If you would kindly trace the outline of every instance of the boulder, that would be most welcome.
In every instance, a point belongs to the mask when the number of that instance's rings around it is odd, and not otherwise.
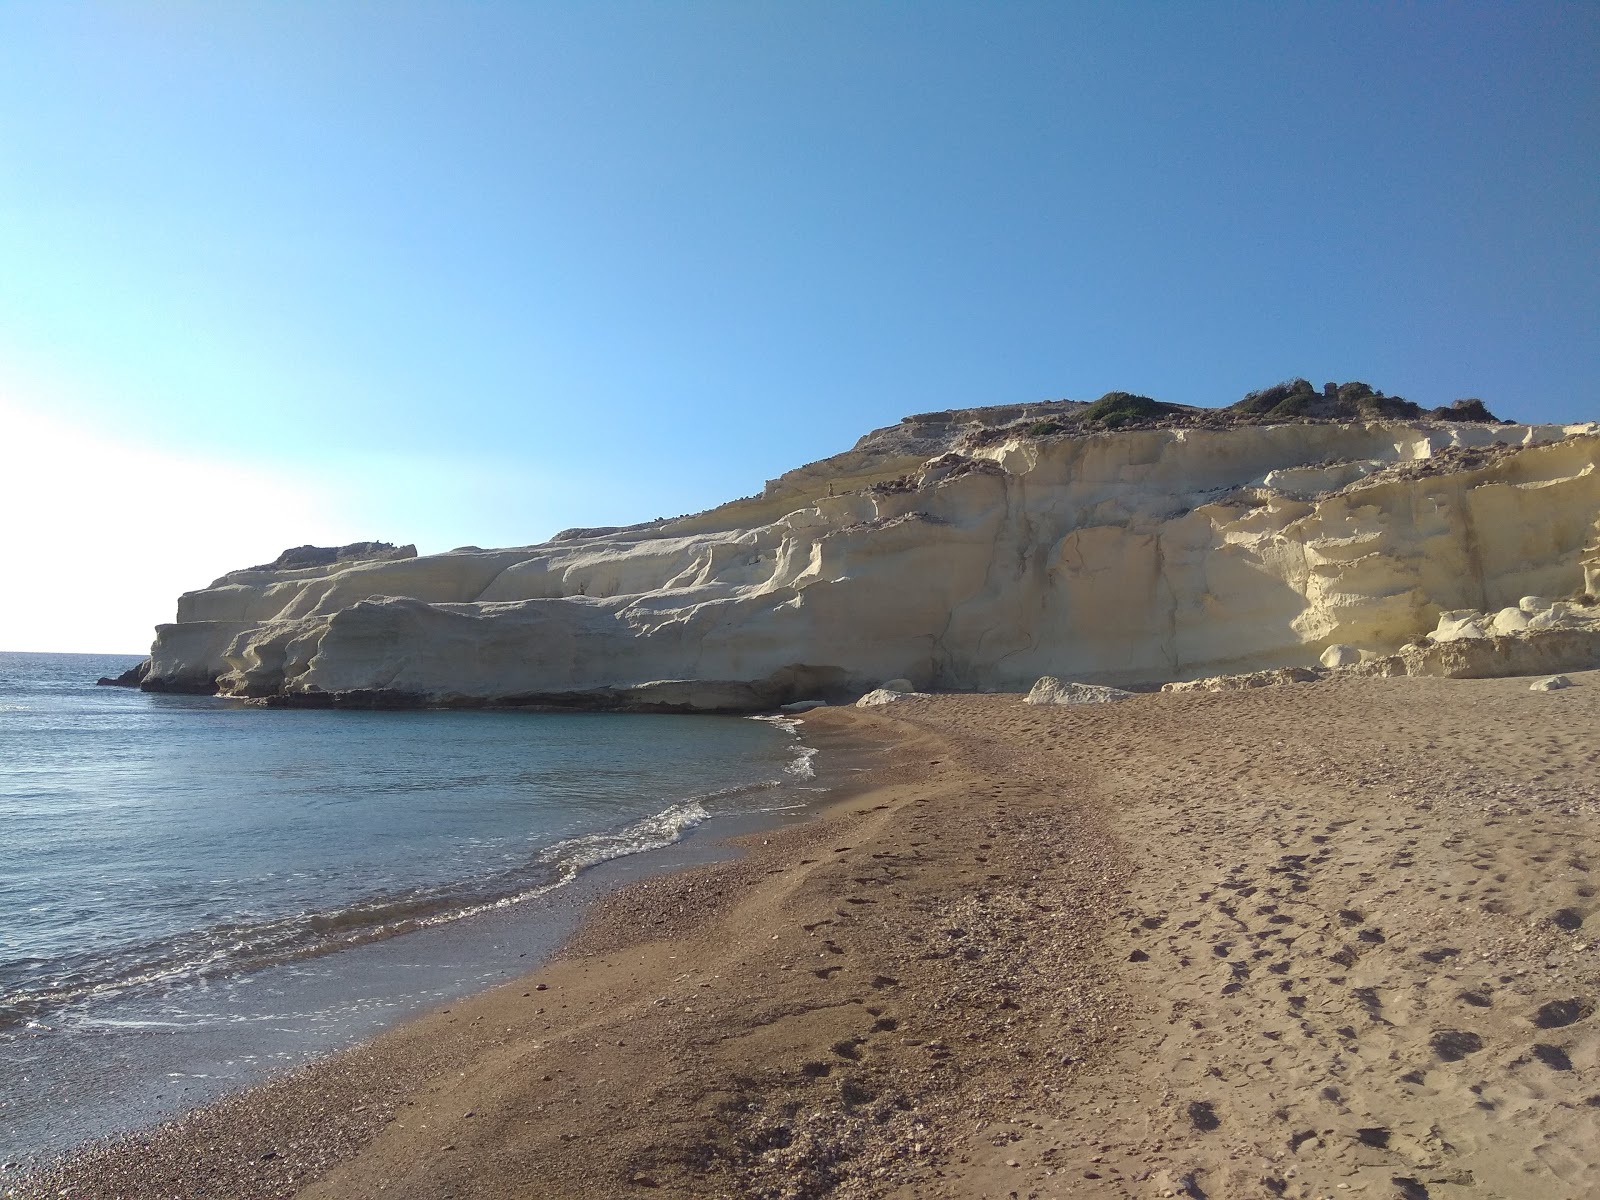
[[[919,693],[905,692],[883,688],[879,688],[866,693],[855,702],[855,706],[859,708],[869,708],[889,705]]]
[[[1489,625],[1489,632],[1493,635],[1505,636],[1523,632],[1529,628],[1529,618],[1521,607],[1507,606],[1496,613]]]
[[[1578,607],[1565,602],[1553,602],[1549,607],[1530,616],[1527,623],[1530,630],[1575,629],[1589,627],[1595,620],[1596,615],[1594,610]]]
[[[1530,691],[1547,692],[1565,689],[1572,686],[1571,681],[1564,675],[1558,675],[1549,676],[1535,681],[1530,685]]]
[[[1489,636],[1483,626],[1484,615],[1474,610],[1460,610],[1440,613],[1436,629],[1425,636],[1434,643],[1442,643],[1466,639],[1479,639]]]
[[[1036,705],[1064,705],[1093,704],[1117,702],[1129,698],[1133,693],[1105,685],[1065,682],[1051,676],[1044,676],[1038,680],[1025,698],[1024,703]]]
[[[1321,655],[1319,660],[1324,667],[1331,669],[1338,669],[1358,665],[1362,660],[1361,652],[1355,647],[1345,644],[1336,643],[1326,648]]]

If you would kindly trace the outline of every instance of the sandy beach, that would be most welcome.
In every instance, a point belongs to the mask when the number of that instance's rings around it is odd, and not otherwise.
[[[1118,704],[1041,709],[1010,695],[911,697],[882,710],[819,710],[804,719],[814,745],[871,742],[870,769],[812,822],[749,839],[739,860],[636,883],[604,899],[559,958],[528,977],[406,1024],[368,1044],[139,1138],[89,1150],[47,1176],[0,1182],[0,1194],[21,1197],[788,1197],[1294,1197],[1575,1198],[1594,1194],[1600,1170],[1599,872],[1600,672],[1581,672],[1567,691],[1531,693],[1528,680],[1348,679],[1243,692],[1142,695]]]

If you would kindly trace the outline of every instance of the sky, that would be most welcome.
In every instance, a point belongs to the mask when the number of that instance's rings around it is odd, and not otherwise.
[[[1130,391],[1180,403],[1223,405],[1281,379],[1358,380],[1429,406],[1473,395],[1518,421],[1600,418],[1600,7],[1593,4],[832,2],[105,2],[5,0],[0,28],[0,649],[141,653],[182,592],[301,543],[414,542],[422,550],[537,543],[564,527],[632,522],[709,508],[912,412]]]

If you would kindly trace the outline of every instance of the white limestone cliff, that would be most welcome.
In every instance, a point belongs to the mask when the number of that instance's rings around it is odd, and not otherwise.
[[[1378,658],[1422,637],[1450,610],[1496,613],[1528,595],[1570,596],[1600,585],[1600,428],[1399,421],[1251,424],[1038,434],[1047,405],[929,415],[868,436],[851,452],[788,473],[759,495],[693,516],[622,529],[569,531],[539,546],[412,556],[409,548],[361,547],[340,560],[239,570],[180,598],[176,622],[158,628],[145,688],[207,690],[276,702],[380,704],[541,703],[691,710],[738,710],[859,694],[897,675],[921,689],[1028,689],[1041,675],[1125,685],[1314,664],[1333,645]]]

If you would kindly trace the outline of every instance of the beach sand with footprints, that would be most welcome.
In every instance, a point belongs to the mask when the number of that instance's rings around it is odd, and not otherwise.
[[[868,739],[870,771],[812,822],[754,838],[741,860],[634,884],[603,901],[562,957],[527,978],[405,1025],[361,1048],[225,1102],[151,1136],[83,1153],[62,1172],[11,1187],[17,1195],[399,1197],[1288,1197],[1581,1198],[1600,1189],[1600,899],[1600,672],[1561,692],[1530,693],[1527,680],[1347,679],[1242,692],[1139,696],[1119,704],[1042,709],[1002,695],[907,698],[879,712],[819,710],[805,724],[822,748]]]

